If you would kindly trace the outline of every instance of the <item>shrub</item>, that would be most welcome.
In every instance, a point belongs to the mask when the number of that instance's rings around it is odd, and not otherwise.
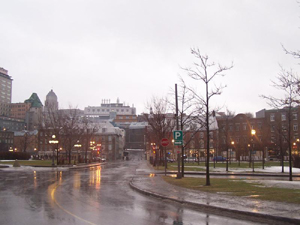
[[[293,159],[293,166],[296,168],[300,168],[300,156],[294,156]]]
[[[30,159],[30,154],[25,152],[0,152],[0,160],[26,160]]]

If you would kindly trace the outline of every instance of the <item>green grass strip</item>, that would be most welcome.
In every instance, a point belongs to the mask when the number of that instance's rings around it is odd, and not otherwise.
[[[171,184],[185,188],[206,192],[213,193],[221,193],[234,196],[240,196],[258,199],[263,200],[269,200],[278,202],[282,202],[300,204],[300,189],[292,189],[272,187],[266,187],[259,183],[247,183],[245,179],[236,179],[216,178],[210,179],[211,186],[205,186],[205,178],[199,178],[187,177],[180,179],[175,179],[174,177],[164,176],[163,175],[163,179],[167,182]]]

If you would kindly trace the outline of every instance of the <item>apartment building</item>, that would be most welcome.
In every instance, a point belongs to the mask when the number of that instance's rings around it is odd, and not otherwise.
[[[25,120],[26,116],[26,113],[30,110],[31,106],[31,103],[11,103],[10,106],[10,117],[15,118],[21,119]]]
[[[9,116],[10,114],[10,106],[12,95],[12,78],[8,75],[8,71],[3,68],[0,68],[0,115],[3,116]]]

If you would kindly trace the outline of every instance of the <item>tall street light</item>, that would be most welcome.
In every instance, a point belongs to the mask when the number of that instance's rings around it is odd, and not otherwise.
[[[82,147],[82,146],[79,142],[79,140],[77,140],[77,142],[74,146],[77,150],[77,163],[79,163],[79,158],[78,149]]]
[[[53,147],[52,162],[52,166],[56,165],[54,163],[54,158],[55,144],[56,146],[59,142],[60,141],[56,140],[56,136],[54,135],[52,135],[52,139],[50,141],[49,139],[49,144],[53,144],[54,146]]]
[[[256,133],[256,130],[252,129],[251,132],[252,140],[251,138],[252,143],[252,147],[251,158],[252,156],[253,154],[252,163],[252,168],[254,173],[254,137]]]
[[[232,149],[231,147],[230,156],[230,165],[231,163],[231,157],[233,150],[235,142],[233,141],[231,141]]]

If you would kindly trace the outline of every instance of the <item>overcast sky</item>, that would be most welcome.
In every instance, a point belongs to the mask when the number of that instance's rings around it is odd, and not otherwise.
[[[270,108],[259,95],[280,95],[271,85],[271,80],[275,80],[280,70],[279,64],[288,69],[292,68],[299,73],[299,62],[283,52],[282,45],[293,51],[300,50],[300,4],[295,0],[180,0],[112,0],[0,0],[0,26],[1,30],[0,41],[0,67],[7,69],[13,80],[12,102],[22,102],[30,97],[33,92],[37,93],[43,103],[48,92],[53,89],[57,96],[61,108],[69,108],[69,105],[83,109],[87,106],[99,106],[104,98],[115,102],[119,98],[120,102],[136,106],[138,115],[146,110],[145,106],[152,96],[166,96],[179,80],[178,75],[190,82],[182,67],[190,67],[195,60],[190,53],[190,47],[199,48],[203,54],[207,54],[213,61],[225,65],[234,64],[234,68],[227,72],[225,76],[216,81],[227,86],[222,95],[212,99],[214,105],[222,106],[236,113],[247,112],[254,113],[264,108]],[[201,83],[191,82],[192,85],[202,88]]]

